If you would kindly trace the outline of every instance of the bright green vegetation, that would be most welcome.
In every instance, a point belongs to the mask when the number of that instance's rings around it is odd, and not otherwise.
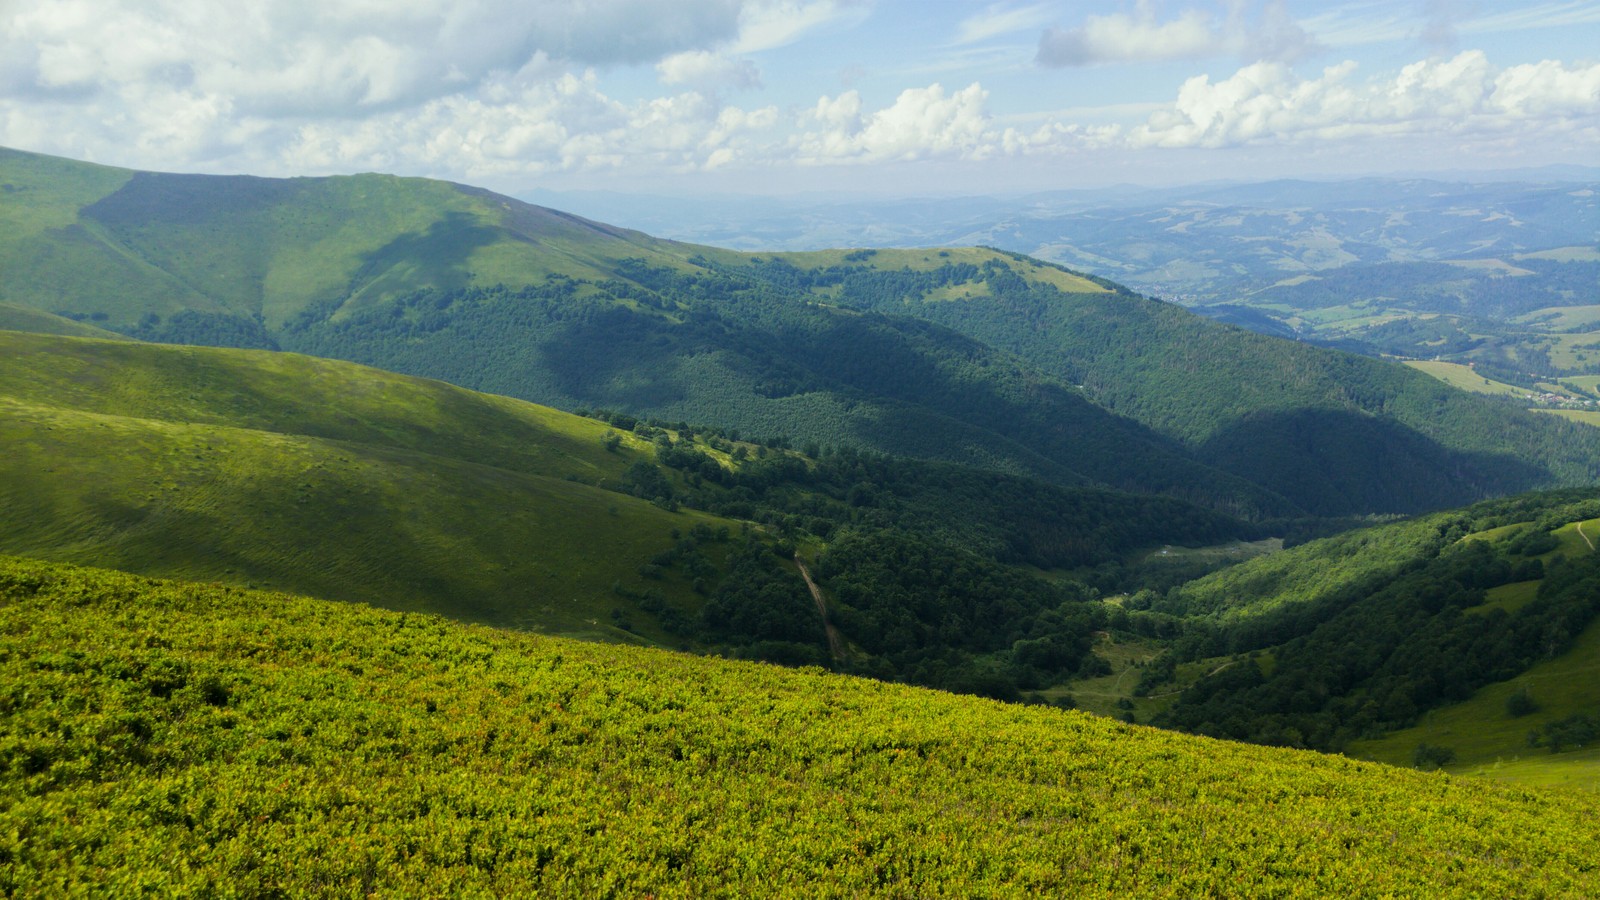
[[[1464,364],[1427,360],[1407,360],[1406,365],[1428,374],[1451,386],[1471,392],[1497,396],[1525,396],[1529,389],[1494,381],[1477,374],[1471,367]]]
[[[0,249],[7,273],[2,301],[93,318],[163,340],[202,336],[225,319],[235,336],[254,325],[253,337],[264,346],[270,332],[309,306],[329,303],[350,310],[369,307],[417,289],[534,281],[551,274],[580,277],[605,274],[619,255],[643,255],[671,261],[670,244],[449,183],[375,175],[320,179],[273,179],[171,175],[117,170],[0,149],[0,181],[14,188],[6,191],[8,218],[22,220]]]
[[[1561,418],[1591,426],[1600,427],[1600,411],[1592,410],[1548,409],[1540,409],[1534,411],[1562,417]]]
[[[629,896],[1115,894],[1158,896],[1594,895],[1600,887],[1591,852],[1600,835],[1588,800],[1323,756],[1193,738],[1050,709],[1020,707],[837,676],[519,634],[343,604],[7,559],[0,570],[0,890],[17,897],[110,894]]]
[[[1427,713],[1417,725],[1390,734],[1379,740],[1353,743],[1347,752],[1360,757],[1404,765],[1409,763],[1419,743],[1446,748],[1453,753],[1453,761],[1445,767],[1452,771],[1532,784],[1558,783],[1600,790],[1600,748],[1591,737],[1588,750],[1575,750],[1569,745],[1560,753],[1530,744],[1529,736],[1571,717],[1587,715],[1600,718],[1600,622],[1593,622],[1573,642],[1570,650],[1558,657],[1539,663],[1514,679],[1484,687],[1463,702]],[[1512,696],[1520,693],[1531,699],[1532,710],[1513,716]]]
[[[1370,741],[1446,714],[1476,693],[1493,694],[1549,665],[1588,665],[1580,637],[1600,613],[1600,560],[1577,530],[1599,528],[1600,503],[1588,491],[1518,497],[1331,538],[1239,565],[1174,590],[1163,597],[1142,592],[1124,603],[1125,608],[1176,617],[1166,627],[1180,635],[1169,653],[1148,665],[1136,695],[1182,692],[1152,721],[1186,730],[1260,742],[1362,753]],[[1575,720],[1556,727],[1557,743],[1579,746],[1586,723]],[[1571,678],[1571,685],[1600,713],[1591,678]],[[1433,749],[1455,752],[1450,745],[1425,741]],[[1149,630],[1160,622],[1129,623]]]
[[[1049,484],[997,473],[840,450],[799,452],[608,412],[585,417],[345,363],[281,353],[102,341],[0,332],[0,436],[13,451],[0,460],[0,550],[150,574],[260,586],[436,613],[509,627],[668,645],[836,669],[1013,699],[1082,670],[1092,634],[1105,626],[1096,593],[1142,587],[1155,569],[1138,561],[1140,547],[1209,545],[1250,535],[1254,527],[1179,500]],[[830,647],[823,617],[792,560],[801,549],[827,590],[828,623],[843,640]]]
[[[1057,482],[1166,494],[1255,520],[1430,510],[1537,487],[1591,482],[1599,475],[1600,433],[1454,391],[1396,365],[1242,332],[1038,260],[983,248],[744,254],[658,240],[456,185],[381,176],[284,180],[127,173],[10,151],[0,154],[0,183],[57,185],[8,195],[28,206],[29,227],[0,235],[8,263],[4,302],[97,322],[145,340],[293,350],[350,360],[569,409],[599,408],[759,437],[941,460]],[[1524,267],[1587,265],[1531,260]]]
[[[264,585],[334,598],[379,603],[502,624],[629,640],[609,612],[634,605],[612,589],[620,580],[642,592],[651,585],[633,571],[673,545],[673,529],[739,528],[739,523],[691,512],[676,514],[596,485],[616,481],[646,445],[632,438],[614,454],[602,449],[606,425],[555,411],[346,364],[271,353],[136,345],[0,332],[0,432],[9,451],[0,458],[1,546],[9,551],[168,576]],[[670,579],[658,587],[681,605],[695,600],[686,584]],[[635,612],[648,634],[665,636]]]
[[[112,340],[129,340],[126,336],[99,328],[91,324],[30,308],[0,302],[0,330],[18,331],[43,334],[55,334],[85,337],[95,337]]]

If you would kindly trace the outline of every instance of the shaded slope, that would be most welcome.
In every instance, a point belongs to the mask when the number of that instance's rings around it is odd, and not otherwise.
[[[563,407],[598,406],[675,421],[697,422],[766,437],[783,435],[798,443],[865,447],[925,459],[940,459],[1071,484],[1087,480],[1124,490],[1168,494],[1248,517],[1294,516],[1298,510],[1280,497],[1197,462],[1178,444],[1089,403],[1079,392],[981,343],[938,326],[894,316],[857,314],[799,300],[744,277],[708,270],[689,275],[638,265],[630,270],[654,290],[611,281],[597,284],[558,279],[533,289],[414,294],[388,309],[300,325],[283,336],[283,344],[303,352],[355,360]]]
[[[304,599],[0,559],[0,785],[1,888],[20,897],[71,891],[129,893],[158,879],[167,891],[285,893],[705,896],[709,894],[1083,894],[1291,896],[1594,894],[1600,887],[1591,852],[1600,835],[1587,800],[1431,776],[1336,758],[1179,736],[1067,712],[1023,708],[846,678],[506,633]]]
[[[1317,513],[1418,512],[1554,484],[1592,483],[1600,474],[1600,435],[1567,422],[1555,427],[1525,410],[1449,388],[1405,366],[1264,336],[1213,322],[1176,306],[1117,291],[1070,290],[1019,274],[1035,261],[992,261],[978,267],[952,265],[912,277],[902,270],[876,271],[870,259],[838,277],[828,296],[843,306],[918,315],[1018,356],[1044,373],[1081,386],[1093,401],[1194,449],[1199,459],[1270,489]],[[828,254],[783,254],[784,270],[828,264]],[[789,277],[770,264],[747,267],[762,278]]]
[[[1123,489],[1163,492],[1249,516],[1423,511],[1549,485],[1591,483],[1600,475],[1600,433],[1447,390],[1398,366],[1246,333],[1035,260],[978,248],[755,255],[668,242],[454,184],[374,175],[312,180],[136,174],[10,151],[0,155],[0,183],[13,185],[15,230],[0,235],[0,301],[102,321],[140,339],[298,350],[354,360],[570,408],[608,406],[639,414],[960,462],[1069,482],[1081,477]],[[912,325],[907,317],[930,319],[948,331]]]

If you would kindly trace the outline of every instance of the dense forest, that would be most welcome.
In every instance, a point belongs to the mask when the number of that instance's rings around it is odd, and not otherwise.
[[[749,278],[723,274],[682,275],[664,270],[642,270],[635,276],[664,288],[663,294],[621,280],[597,284],[557,278],[540,287],[414,294],[382,310],[325,320],[311,313],[294,322],[279,340],[288,349],[357,361],[567,408],[602,406],[667,421],[682,421],[804,443],[855,447],[994,469],[1069,484],[1087,480],[1127,491],[1169,494],[1238,515],[1267,518],[1297,515],[1299,508],[1247,481],[1196,462],[1176,443],[1091,404],[1076,390],[948,329],[902,317],[854,315],[777,292]]]
[[[1222,572],[1153,600],[1152,609],[1182,616],[1186,635],[1176,642],[1167,663],[1153,670],[1148,687],[1155,688],[1180,661],[1208,658],[1229,660],[1182,693],[1158,721],[1169,726],[1238,739],[1338,751],[1349,742],[1411,725],[1427,710],[1466,699],[1484,685],[1510,679],[1542,660],[1558,657],[1600,612],[1600,554],[1562,555],[1553,528],[1600,515],[1600,502],[1589,492],[1569,492],[1488,502],[1469,509],[1309,545],[1292,554]],[[1536,582],[1531,601],[1511,608],[1485,602],[1489,589]],[[1315,565],[1319,555],[1339,561],[1329,569],[1294,570]]]

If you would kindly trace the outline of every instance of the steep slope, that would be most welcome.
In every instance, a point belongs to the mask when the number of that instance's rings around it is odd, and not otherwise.
[[[1099,894],[1211,896],[1594,895],[1600,888],[1591,853],[1600,838],[1589,799],[1456,780],[1331,757],[1180,736],[1055,710],[1029,709],[828,675],[507,633],[326,602],[6,559],[0,565],[0,890],[12,895],[169,893],[626,896]]]
[[[139,325],[161,337],[163,324],[175,331],[197,327],[192,317],[173,328],[167,319],[180,312],[256,322],[269,333],[309,306],[360,309],[420,289],[535,282],[552,273],[576,277],[606,276],[621,257],[645,257],[669,264],[682,255],[666,242],[446,182],[370,175],[325,179],[278,179],[176,175],[112,169],[0,148],[0,179],[6,198],[4,221],[12,229],[0,244],[0,300],[50,311],[89,315],[123,329]]]
[[[1592,483],[1600,474],[1600,435],[1567,422],[1559,428],[1513,405],[1456,391],[1404,366],[1251,333],[1207,320],[1175,305],[1141,298],[1121,289],[1103,293],[1078,292],[1026,274],[1037,262],[992,260],[975,267],[944,260],[937,268],[908,271],[899,250],[834,271],[826,295],[843,306],[917,315],[1014,354],[1051,376],[1082,386],[1089,398],[1187,446],[1203,461],[1247,478],[1317,513],[1418,512],[1558,483]],[[794,272],[832,265],[832,254],[784,254],[776,261],[747,267],[759,276],[784,281]]]
[[[1253,527],[1179,500],[1052,484],[986,471],[843,451],[808,454],[613,414],[603,421],[341,362],[281,353],[91,340],[0,332],[0,435],[9,451],[0,461],[0,550],[161,575],[259,585],[435,612],[500,625],[613,639],[640,640],[800,664],[823,663],[893,678],[1012,697],[1077,668],[1103,619],[1085,578],[1108,590],[1140,573],[1122,560],[1142,546],[1211,544],[1249,534]],[[797,551],[819,562],[835,598],[828,611],[851,644],[828,655],[827,630],[796,566]],[[1039,578],[1031,567],[1078,571],[1077,577]],[[903,563],[913,553],[928,560],[910,574]]]
[[[373,175],[326,179],[215,178],[121,172],[9,151],[0,155],[0,174],[18,229],[4,236],[0,301],[83,317],[149,340],[290,349],[353,360],[569,408],[600,406],[805,442],[863,447],[1046,478],[1165,493],[1256,518],[1421,511],[1552,484],[1591,483],[1600,473],[1600,433],[1452,392],[1398,366],[1252,335],[1033,260],[983,249],[751,255],[662,241],[457,185]]]

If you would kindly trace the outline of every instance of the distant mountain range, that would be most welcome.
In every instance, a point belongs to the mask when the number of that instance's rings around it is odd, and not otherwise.
[[[283,180],[137,173],[6,150],[0,157],[6,230],[0,238],[0,301],[146,340],[297,350],[361,362],[571,409],[596,407],[826,446],[852,446],[995,469],[1057,482],[1168,494],[1252,519],[1417,511],[1550,484],[1589,482],[1600,472],[1600,434],[1453,390],[1404,367],[1242,332],[1036,260],[991,250],[840,251],[806,254],[747,254],[663,240],[454,184],[383,176]]]
[[[665,199],[600,193],[535,193],[530,197],[667,236],[748,250],[803,250],[842,245],[906,246],[981,245],[1020,252],[1122,282],[1143,293],[1183,303],[1211,317],[1268,334],[1319,341],[1359,352],[1457,361],[1489,366],[1498,378],[1526,385],[1552,377],[1600,374],[1600,356],[1584,348],[1600,341],[1591,318],[1572,316],[1572,309],[1600,305],[1600,169],[1568,166],[1524,171],[1329,181],[1229,183],[1158,189],[1125,187],[1000,197],[960,197],[901,200],[842,197]]]
[[[1535,686],[1544,709],[1513,714],[1553,751],[1600,729],[1591,691],[1550,688],[1597,659],[1597,528],[1600,430],[1527,411],[1515,397],[1468,393],[1402,364],[1238,329],[1094,276],[1000,249],[969,247],[742,252],[668,240],[458,185],[384,176],[286,180],[140,173],[3,150],[0,164],[0,434],[0,552],[239,586],[263,586],[513,627],[807,665],[1006,699],[1070,704],[1210,734],[1446,765],[1454,745],[1396,746],[1403,728],[1439,738],[1432,716],[1466,717],[1501,734],[1460,750],[1475,765],[1523,746],[1476,690],[1510,692],[1513,678]],[[1380,517],[1442,509],[1511,493],[1513,497],[1310,541]],[[195,702],[220,710],[230,695],[197,679]],[[21,574],[9,590],[36,593],[47,580],[86,576]],[[57,752],[40,750],[16,765],[38,776]],[[192,588],[156,590],[164,604]]]

